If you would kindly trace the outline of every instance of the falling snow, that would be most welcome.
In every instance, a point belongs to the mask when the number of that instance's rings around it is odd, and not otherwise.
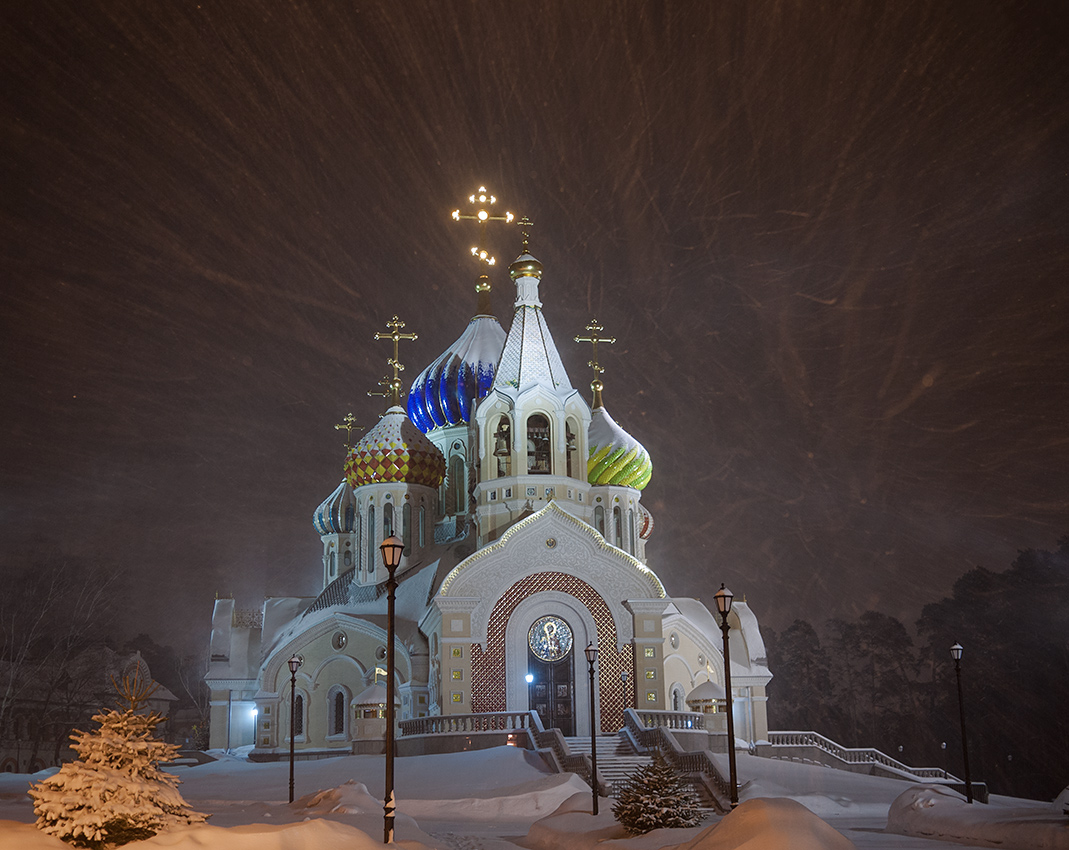
[[[871,607],[911,619],[976,563],[1003,570],[1023,546],[1051,547],[1068,530],[1069,376],[1066,18],[1057,4],[807,3],[439,3],[57,2],[10,4],[3,14],[3,279],[0,334],[4,351],[0,545],[18,563],[79,556],[129,570],[126,627],[202,647],[212,595],[233,593],[251,608],[265,595],[316,592],[318,543],[308,516],[339,479],[343,442],[333,427],[350,409],[368,427],[381,410],[373,391],[389,354],[372,336],[396,312],[420,338],[406,353],[409,380],[456,338],[475,309],[470,227],[448,215],[482,182],[512,211],[535,220],[530,249],[543,262],[545,317],[559,339],[569,339],[595,316],[619,342],[603,354],[606,409],[649,449],[657,471],[644,496],[657,522],[649,560],[679,595],[702,595],[724,580],[777,628],[797,617],[852,616]],[[513,295],[502,263],[494,273],[496,313],[507,320]],[[519,253],[519,233],[502,227],[490,234],[499,258]],[[562,351],[574,386],[589,381],[585,351]]]

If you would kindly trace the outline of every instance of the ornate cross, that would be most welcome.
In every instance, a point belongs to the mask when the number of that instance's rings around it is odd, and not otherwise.
[[[387,327],[392,331],[388,333],[376,332],[375,340],[388,339],[393,340],[393,356],[388,361],[388,365],[393,368],[393,378],[390,382],[391,406],[399,406],[401,384],[399,373],[405,369],[399,360],[399,341],[403,339],[408,340],[418,340],[418,335],[401,333],[400,330],[406,326],[396,315],[387,323]]]
[[[593,395],[592,408],[602,407],[601,392],[604,386],[598,375],[604,372],[604,367],[599,364],[598,360],[597,347],[599,343],[612,344],[616,342],[616,337],[598,337],[604,329],[594,317],[586,327],[589,336],[575,336],[575,342],[588,342],[592,344],[592,359],[588,363],[595,373],[595,377],[591,384]]]
[[[344,418],[342,422],[334,426],[336,430],[346,430],[347,434],[345,446],[346,453],[348,453],[351,447],[351,438],[353,429],[364,430],[362,426],[355,425],[355,418],[350,411]]]
[[[484,262],[488,265],[494,265],[496,261],[486,248],[486,226],[489,221],[503,221],[510,224],[514,218],[513,213],[507,212],[502,215],[492,215],[490,209],[497,199],[492,195],[488,193],[485,187],[480,187],[478,191],[469,197],[469,202],[476,210],[470,214],[462,214],[459,209],[453,211],[452,217],[455,221],[468,220],[478,221],[480,225],[479,245],[471,247],[471,252],[478,262]]]
[[[521,229],[522,243],[521,254],[529,252],[529,245],[530,231],[534,224],[527,216],[524,216],[516,222]]]

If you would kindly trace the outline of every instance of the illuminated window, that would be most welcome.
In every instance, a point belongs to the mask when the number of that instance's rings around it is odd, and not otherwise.
[[[451,696],[452,702],[457,703],[461,703],[463,700],[463,696],[461,692],[453,692]]]
[[[656,692],[651,691],[646,694],[647,701],[652,703],[657,701],[657,696]]]
[[[647,680],[652,680],[656,678],[656,673],[654,669],[647,669],[645,672],[645,676]]]
[[[644,656],[647,658],[651,658],[655,657],[655,647],[645,647],[644,652]]]
[[[458,658],[462,656],[462,647],[452,647],[452,657]]]
[[[454,680],[462,680],[462,670],[453,670],[451,673],[451,678]]]

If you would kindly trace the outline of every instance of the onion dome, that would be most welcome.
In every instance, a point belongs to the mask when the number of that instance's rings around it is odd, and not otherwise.
[[[542,263],[528,252],[525,250],[509,267],[509,275],[514,282],[524,277],[531,277],[537,279],[541,279],[543,268]]]
[[[395,482],[438,487],[445,475],[445,460],[442,454],[412,422],[398,404],[389,408],[379,421],[351,450],[345,462],[346,480],[351,487],[358,487],[366,484]]]
[[[343,480],[334,491],[316,510],[313,516],[313,524],[320,535],[330,534],[351,533],[355,528],[356,506],[355,493],[347,480]]]
[[[456,341],[415,379],[408,394],[407,405],[409,417],[425,434],[436,428],[470,422],[474,413],[475,403],[489,393],[505,341],[505,333],[496,318],[490,315],[476,315]]]
[[[692,710],[707,713],[711,709],[722,708],[726,701],[726,691],[724,687],[712,681],[706,681],[699,685],[685,697],[685,702]]]
[[[588,432],[589,453],[588,466],[588,480],[591,485],[600,486],[609,485],[626,486],[641,490],[648,484],[652,473],[652,462],[646,449],[614,421],[604,408],[599,406],[591,410],[591,422]]]

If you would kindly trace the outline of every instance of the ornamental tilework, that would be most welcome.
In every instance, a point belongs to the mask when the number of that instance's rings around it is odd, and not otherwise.
[[[595,620],[599,649],[597,676],[601,707],[600,719],[603,732],[613,732],[623,725],[623,710],[634,703],[634,647],[629,643],[616,652],[617,634],[611,613],[606,603],[590,585],[578,578],[560,572],[542,572],[525,578],[512,585],[495,604],[489,622],[486,651],[477,643],[472,643],[472,712],[506,711],[505,636],[507,623],[516,607],[529,596],[546,591],[558,591],[572,596],[585,606]],[[627,672],[626,683],[622,677]]]

